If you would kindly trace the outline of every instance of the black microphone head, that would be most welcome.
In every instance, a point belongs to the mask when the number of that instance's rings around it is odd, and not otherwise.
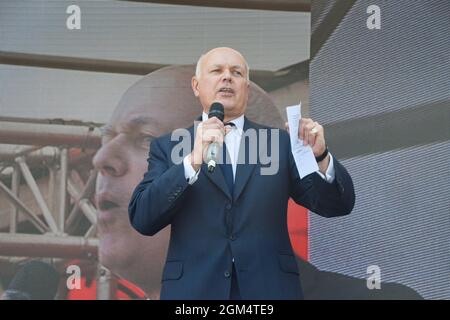
[[[56,269],[50,265],[41,261],[33,260],[22,266],[13,278],[4,294],[6,299],[45,300],[52,300],[55,298],[59,283],[60,276]]]
[[[208,117],[209,118],[216,117],[221,121],[223,122],[224,118],[224,107],[221,103],[217,102],[213,102],[209,110]]]

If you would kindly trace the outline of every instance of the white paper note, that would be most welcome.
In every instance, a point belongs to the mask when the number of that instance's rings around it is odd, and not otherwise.
[[[302,178],[310,174],[319,170],[319,168],[314,156],[311,146],[308,145],[304,146],[303,144],[303,140],[300,140],[298,135],[299,129],[299,122],[301,118],[301,103],[297,105],[286,107],[286,109],[290,136],[290,140],[292,152],[300,178]]]

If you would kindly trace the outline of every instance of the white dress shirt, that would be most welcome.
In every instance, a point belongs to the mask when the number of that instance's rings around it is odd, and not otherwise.
[[[237,118],[230,121],[234,124],[224,138],[230,158],[233,172],[233,177],[235,181],[238,155],[245,119],[243,114],[241,116]],[[185,177],[191,186],[197,180],[200,169],[196,172],[192,166],[190,160],[190,154],[183,159]],[[329,183],[333,183],[335,176],[335,172],[333,162],[333,158],[330,153],[330,161],[325,175],[319,171],[316,172]],[[202,121],[206,121],[208,119],[208,115],[203,111],[202,117]]]

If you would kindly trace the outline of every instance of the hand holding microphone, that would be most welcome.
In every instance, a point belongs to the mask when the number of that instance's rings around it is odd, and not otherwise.
[[[204,160],[208,165],[208,171],[213,172],[218,161],[220,149],[223,143],[224,137],[230,129],[225,127],[223,123],[224,115],[224,106],[220,103],[216,102],[211,105],[208,116],[208,120],[204,121],[198,126],[194,144],[194,148],[191,154],[191,164],[195,171],[197,172]]]

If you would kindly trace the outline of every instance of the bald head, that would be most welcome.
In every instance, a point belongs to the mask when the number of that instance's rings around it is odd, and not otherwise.
[[[117,122],[123,123],[128,121],[132,125],[135,118],[139,118],[139,121],[147,125],[149,134],[156,137],[173,130],[177,128],[190,126],[196,117],[200,114],[202,109],[200,103],[195,99],[190,86],[190,79],[192,75],[192,67],[177,67],[172,66],[160,69],[145,76],[129,88],[122,97],[112,115],[110,123]]]

